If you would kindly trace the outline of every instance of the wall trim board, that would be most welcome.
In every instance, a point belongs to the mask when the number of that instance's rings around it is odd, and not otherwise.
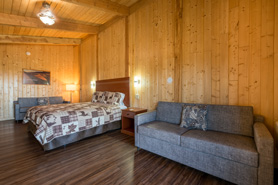
[[[46,37],[24,36],[6,35],[0,35],[0,44],[40,44],[45,45],[43,44],[52,45],[77,45],[81,44],[81,39],[74,39],[64,38]]]

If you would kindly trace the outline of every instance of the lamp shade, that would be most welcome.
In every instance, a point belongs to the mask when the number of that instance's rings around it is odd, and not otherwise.
[[[69,91],[75,91],[76,89],[76,85],[74,84],[67,84],[66,86],[66,90]]]

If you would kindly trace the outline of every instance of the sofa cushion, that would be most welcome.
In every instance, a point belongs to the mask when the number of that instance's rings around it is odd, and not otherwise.
[[[49,103],[52,104],[62,104],[63,102],[63,98],[59,96],[60,97],[49,97]]]
[[[255,167],[258,167],[258,155],[254,141],[254,139],[250,137],[224,133],[220,132],[212,131],[208,131],[204,132],[200,130],[191,130],[181,135],[181,146],[189,148],[205,153],[213,155],[244,164]]]
[[[207,112],[207,106],[205,105],[198,105],[192,106],[188,105],[184,105],[183,107],[182,116],[180,127],[182,127],[190,129],[198,129],[207,130],[206,116]]]
[[[30,107],[38,105],[37,104],[37,98],[18,98],[18,103],[20,107]]]
[[[188,131],[188,129],[179,127],[179,125],[175,125],[170,123],[157,121],[153,121],[153,122],[148,123],[138,126],[138,133],[144,135],[154,138],[162,140],[176,145],[180,145],[180,139],[181,135],[187,131]]]
[[[20,107],[19,110],[20,113],[26,113],[27,112],[29,108],[32,108],[30,107]]]
[[[157,115],[156,120],[171,123],[176,124],[180,124],[181,120],[181,115],[184,103],[165,102],[158,102],[157,111]]]
[[[253,108],[249,106],[245,106],[217,105],[208,105],[207,119],[208,129],[209,130],[219,131],[228,133],[237,134],[248,136],[253,136]]]

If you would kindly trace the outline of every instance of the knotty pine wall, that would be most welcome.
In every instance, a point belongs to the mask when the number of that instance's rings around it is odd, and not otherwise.
[[[80,46],[80,64],[81,72],[80,70],[81,76],[81,84],[82,84],[80,101],[82,102],[86,102],[91,101],[93,92],[94,89],[91,89],[91,81],[96,81],[97,79],[97,35],[94,35],[89,37],[82,41],[82,43]]]
[[[70,100],[70,93],[65,91],[65,84],[70,83],[79,84],[80,79],[79,64],[79,52],[78,47],[70,46],[39,45],[32,45],[0,44],[0,120],[10,119],[14,119],[13,101],[17,100],[18,97],[37,97],[58,96],[62,96],[66,100]],[[22,69],[32,69],[50,71],[51,73],[51,86],[41,85],[22,85]],[[73,102],[79,102],[79,91],[73,92]],[[25,55],[28,50],[32,54],[29,56]]]
[[[126,65],[127,60],[126,57],[126,44],[127,46],[126,39],[126,25],[125,25],[127,21],[128,20],[123,18],[112,25],[107,29],[101,32],[98,36],[98,68],[99,72],[98,75],[98,79],[101,80],[113,78],[118,77],[116,78],[124,77],[128,76],[128,65]]]
[[[174,0],[154,0],[147,3],[129,16],[127,25],[124,18],[99,35],[98,43],[96,42],[98,53],[98,69],[99,79],[104,79],[122,77],[124,73],[118,67],[131,69],[124,75],[132,77],[139,76],[141,80],[141,85],[139,89],[140,99],[135,99],[135,91],[132,87],[132,106],[143,107],[154,110],[158,101],[170,101],[238,105],[250,105],[254,107],[254,113],[265,115],[268,129],[273,133],[274,120],[278,120],[278,0]],[[173,77],[173,83],[167,83],[167,77]],[[126,33],[126,40],[115,37],[123,38],[122,33]],[[123,62],[128,58],[128,63]],[[119,66],[115,68],[115,62]]]

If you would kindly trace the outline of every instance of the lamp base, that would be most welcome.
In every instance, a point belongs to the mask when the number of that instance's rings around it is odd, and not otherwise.
[[[70,92],[70,103],[74,103],[72,101],[72,92]]]

